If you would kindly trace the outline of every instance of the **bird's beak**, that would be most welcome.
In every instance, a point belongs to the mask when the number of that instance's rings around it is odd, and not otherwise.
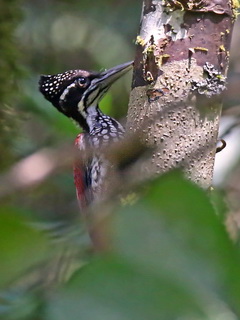
[[[96,106],[101,99],[111,86],[114,82],[131,69],[133,65],[133,61],[132,61],[114,67],[105,71],[101,72],[92,80],[90,85],[88,89],[84,93],[80,103],[79,106],[80,109],[84,109],[85,112],[87,108],[91,106]]]
[[[133,65],[133,61],[132,61],[114,67],[105,71],[100,73],[98,79],[95,79],[95,84],[96,84],[102,87],[106,87],[106,86],[110,87],[114,82],[131,69]]]

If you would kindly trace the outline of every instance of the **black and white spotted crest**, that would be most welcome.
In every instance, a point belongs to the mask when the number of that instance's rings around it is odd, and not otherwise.
[[[77,69],[75,70],[71,70],[61,73],[54,75],[41,75],[39,82],[39,89],[45,98],[49,101],[61,112],[67,116],[72,118],[79,123],[82,128],[86,129],[86,122],[82,114],[79,113],[78,106],[79,101],[82,99],[83,94],[89,86],[92,80],[97,74],[86,71]]]
[[[58,110],[62,112],[66,111],[64,105],[66,101],[69,106],[73,105],[73,101],[71,101],[71,97],[78,101],[80,100],[82,95],[86,88],[87,87],[81,85],[78,80],[81,79],[86,79],[86,86],[90,75],[90,73],[86,71],[82,70],[72,70],[54,75],[41,75],[39,83],[39,89],[46,99],[50,101]]]

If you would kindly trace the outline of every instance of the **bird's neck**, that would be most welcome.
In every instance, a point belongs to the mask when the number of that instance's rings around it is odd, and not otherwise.
[[[89,128],[89,132],[90,132],[95,128],[101,125],[101,120],[104,115],[99,108],[98,105],[96,106],[91,106],[87,108],[86,115],[86,121]]]
[[[110,139],[107,139],[107,134],[114,141],[116,141],[122,138],[124,134],[124,129],[120,123],[114,119],[102,113],[98,106],[91,106],[87,108],[86,113],[85,120],[88,127],[88,132],[92,135],[105,137],[106,141],[105,142]]]

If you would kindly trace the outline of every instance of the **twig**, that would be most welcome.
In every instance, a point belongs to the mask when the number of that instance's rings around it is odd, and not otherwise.
[[[227,144],[225,140],[221,139],[218,141],[222,142],[222,145],[221,146],[216,148],[216,153],[220,152],[225,148]]]

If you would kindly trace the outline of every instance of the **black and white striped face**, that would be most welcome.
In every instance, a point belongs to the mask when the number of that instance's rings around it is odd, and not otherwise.
[[[58,110],[71,117],[71,110],[78,107],[77,106],[82,97],[82,96],[85,91],[90,85],[91,81],[95,76],[95,74],[82,70],[71,70],[66,72],[53,75],[41,75],[39,83],[39,89],[46,99],[50,101]]]

